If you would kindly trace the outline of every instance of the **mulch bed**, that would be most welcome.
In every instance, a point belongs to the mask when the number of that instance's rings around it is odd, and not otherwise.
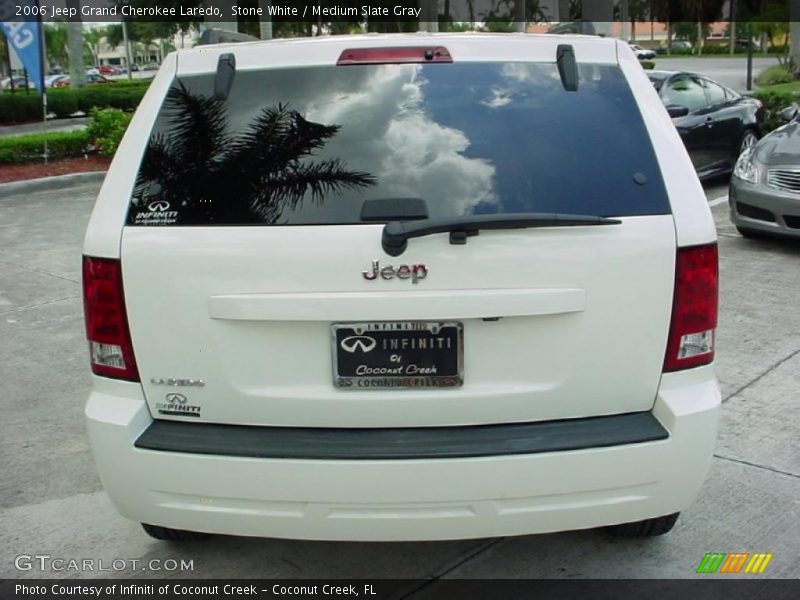
[[[13,165],[0,165],[0,183],[4,183],[23,180],[75,173],[97,171],[107,171],[111,159],[95,156],[91,156],[87,158],[74,158],[51,161],[47,164],[40,163]]]

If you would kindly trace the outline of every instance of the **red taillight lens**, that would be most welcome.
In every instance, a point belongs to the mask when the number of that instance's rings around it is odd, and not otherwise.
[[[407,47],[365,48],[347,49],[342,52],[337,62],[337,66],[350,65],[379,64],[408,63],[453,63],[452,57],[446,47],[438,46],[430,47]]]
[[[92,370],[95,374],[120,379],[140,381],[132,347],[123,294],[120,260],[95,258],[83,256],[83,278],[84,310],[87,338],[89,342]]]
[[[678,249],[676,264],[676,276],[672,315],[664,367],[665,372],[674,371],[694,367],[712,362],[714,357],[714,339],[718,316],[718,253],[716,244],[705,245]]]

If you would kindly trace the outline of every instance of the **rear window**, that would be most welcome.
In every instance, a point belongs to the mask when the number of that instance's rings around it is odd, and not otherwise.
[[[669,204],[654,152],[639,111],[621,71],[615,66],[580,65],[579,91],[565,92],[554,63],[479,63],[331,66],[237,72],[227,100],[214,100],[214,74],[176,78],[158,116],[139,170],[127,221],[129,225],[291,225],[360,223],[364,201],[391,198],[423,199],[431,218],[484,214],[555,212],[616,216],[668,214]]]

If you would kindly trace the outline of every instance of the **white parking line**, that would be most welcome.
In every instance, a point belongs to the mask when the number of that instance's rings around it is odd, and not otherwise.
[[[720,204],[727,203],[728,201],[728,194],[721,196],[710,201],[709,202],[709,207],[714,207]]]

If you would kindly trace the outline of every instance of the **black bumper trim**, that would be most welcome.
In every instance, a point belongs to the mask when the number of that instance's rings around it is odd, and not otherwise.
[[[160,420],[154,420],[135,442],[136,448],[159,451],[253,458],[335,460],[438,459],[514,455],[577,450],[656,441],[668,438],[668,432],[649,411],[619,415],[542,422],[443,427],[387,428],[309,428],[229,425]]]

